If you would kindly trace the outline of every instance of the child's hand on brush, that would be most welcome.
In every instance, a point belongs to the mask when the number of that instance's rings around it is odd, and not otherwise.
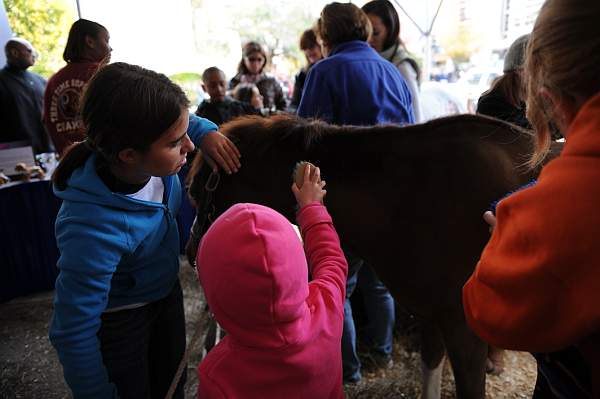
[[[294,182],[292,186],[292,190],[297,200],[299,207],[302,208],[307,205],[316,201],[322,203],[323,203],[323,199],[326,194],[326,190],[323,189],[326,183],[320,179],[320,172],[319,168],[307,162],[303,162],[297,166],[294,176]]]

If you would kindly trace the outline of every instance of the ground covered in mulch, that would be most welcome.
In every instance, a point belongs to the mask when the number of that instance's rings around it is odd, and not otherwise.
[[[47,338],[48,323],[52,312],[52,292],[17,299],[0,305],[0,399],[25,398],[45,398],[49,399],[70,397],[69,391],[64,382],[61,368],[56,355]],[[346,388],[348,398],[418,398],[420,393],[420,359],[413,336],[397,336],[394,352],[394,368],[375,374],[365,375],[361,383]],[[526,398],[531,397],[536,375],[534,360],[529,354],[508,351],[505,355],[506,371],[499,376],[487,376],[486,398]],[[202,297],[192,270],[187,264],[182,266],[181,278],[184,291],[187,322],[188,342],[196,329],[202,303]],[[199,348],[193,348],[188,367],[187,398],[194,398],[197,382],[195,371],[200,357]],[[442,398],[455,398],[453,379],[449,364],[446,362],[442,390]]]

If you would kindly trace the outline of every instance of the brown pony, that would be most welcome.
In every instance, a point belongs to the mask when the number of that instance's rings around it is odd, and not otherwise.
[[[318,165],[327,184],[326,205],[344,245],[371,264],[396,300],[422,320],[422,360],[429,370],[438,370],[446,349],[453,368],[458,398],[483,398],[485,393],[485,363],[487,347],[468,327],[464,318],[461,297],[463,285],[472,272],[489,237],[488,225],[481,218],[492,202],[531,180],[537,173],[527,169],[526,163],[532,149],[533,137],[530,133],[498,120],[481,116],[462,115],[432,121],[426,124],[403,127],[388,125],[369,127],[339,126],[288,116],[276,116],[269,119],[250,117],[239,119],[222,126],[221,131],[236,143],[242,155],[242,168],[234,175],[221,175],[216,191],[208,193],[204,188],[211,172],[197,157],[190,173],[192,180],[190,195],[198,206],[200,220],[207,214],[201,210],[210,208],[213,216],[218,216],[236,202],[250,202],[270,206],[295,223],[295,199],[290,189],[292,171],[297,161],[306,160]],[[439,382],[433,381],[438,387],[424,386],[424,396],[439,396]]]

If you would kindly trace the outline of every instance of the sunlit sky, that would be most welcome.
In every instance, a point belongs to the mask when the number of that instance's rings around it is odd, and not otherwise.
[[[210,64],[224,65],[224,69],[232,70],[241,57],[239,51],[222,60],[208,60],[196,51],[192,26],[193,13],[190,0],[106,0],[102,1],[88,0],[80,0],[82,17],[100,22],[107,27],[110,33],[113,50],[112,60],[136,63],[169,74],[191,71],[199,72]],[[216,19],[221,18],[225,8],[235,2],[224,0],[215,1],[205,0],[203,10],[207,15],[197,15],[199,23],[205,18]],[[228,34],[229,21],[223,20],[220,35]],[[239,34],[229,38],[238,44],[234,48],[240,47]],[[272,1],[273,6],[285,6],[286,1]],[[315,18],[318,14],[320,8],[315,8]]]
[[[300,4],[316,21],[320,11],[331,0],[116,0],[80,0],[81,17],[99,22],[107,27],[110,33],[113,50],[112,60],[135,63],[170,75],[181,72],[200,72],[210,65],[218,65],[230,75],[234,72],[241,55],[241,40],[232,20],[228,16],[232,8],[254,4],[258,7],[289,8]],[[432,32],[438,43],[449,36],[458,24],[458,8],[461,4],[470,18],[473,32],[484,47],[493,48],[507,47],[516,36],[499,39],[502,0],[444,0]],[[411,16],[412,20],[397,6],[401,21],[401,35],[409,50],[422,57],[426,42],[421,32],[429,29],[440,0],[393,0]],[[197,47],[192,25],[195,20],[201,36],[211,40],[217,37],[232,50],[217,56],[209,51]],[[191,2],[202,5],[201,11],[193,14]],[[511,0],[511,6],[525,4],[529,0]],[[358,6],[362,6],[367,0],[352,1]],[[272,21],[273,24],[285,24],[286,21]],[[71,0],[75,10],[77,0]]]
[[[169,74],[185,71],[195,71],[199,62],[194,51],[193,36],[191,21],[191,9],[189,0],[171,0],[167,1],[151,0],[80,0],[82,17],[96,21],[106,26],[110,33],[110,41],[113,48],[112,60],[129,62],[145,66]]]
[[[199,71],[210,64],[220,64],[226,70],[231,71],[241,56],[239,51],[222,60],[207,60],[195,51],[192,28],[192,10],[190,0],[80,0],[82,17],[100,22],[110,30],[114,61],[125,61],[139,64],[169,74],[186,71]],[[475,1],[468,2],[469,12],[475,22],[475,28],[480,30],[479,35],[498,30],[500,22],[500,0]],[[239,41],[239,36],[232,35],[228,29],[231,23],[222,17],[228,7],[234,7],[240,1],[228,0],[204,0],[202,9],[205,15],[197,15],[198,21],[209,19],[214,23],[215,18],[223,29],[220,34],[230,34],[232,41]],[[403,0],[399,2],[422,29],[427,31],[440,0]],[[457,0],[444,0],[434,30],[438,37],[443,35],[456,24],[456,14]],[[402,30],[402,37],[413,52],[420,53],[424,44],[418,28],[400,11]],[[274,0],[269,3],[271,7],[285,7],[297,1],[302,1],[314,16],[315,21],[322,7],[331,1],[314,0]],[[498,16],[490,15],[491,10],[498,9]],[[354,1],[358,6],[362,6],[366,1]],[[273,21],[273,23],[285,23],[285,21]]]

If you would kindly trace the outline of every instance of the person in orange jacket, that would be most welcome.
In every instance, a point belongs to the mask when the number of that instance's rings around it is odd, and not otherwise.
[[[463,300],[466,319],[475,333],[488,343],[503,348],[534,352],[538,361],[538,383],[533,397],[587,397],[600,398],[600,252],[598,248],[600,233],[600,212],[596,209],[600,203],[600,40],[600,3],[596,0],[547,0],[536,21],[527,50],[525,69],[527,89],[527,116],[536,131],[537,147],[530,162],[537,165],[549,150],[551,127],[557,126],[567,139],[561,155],[543,168],[537,183],[510,196],[499,203],[496,215],[485,213],[484,218],[495,228],[473,274],[463,288]]]

